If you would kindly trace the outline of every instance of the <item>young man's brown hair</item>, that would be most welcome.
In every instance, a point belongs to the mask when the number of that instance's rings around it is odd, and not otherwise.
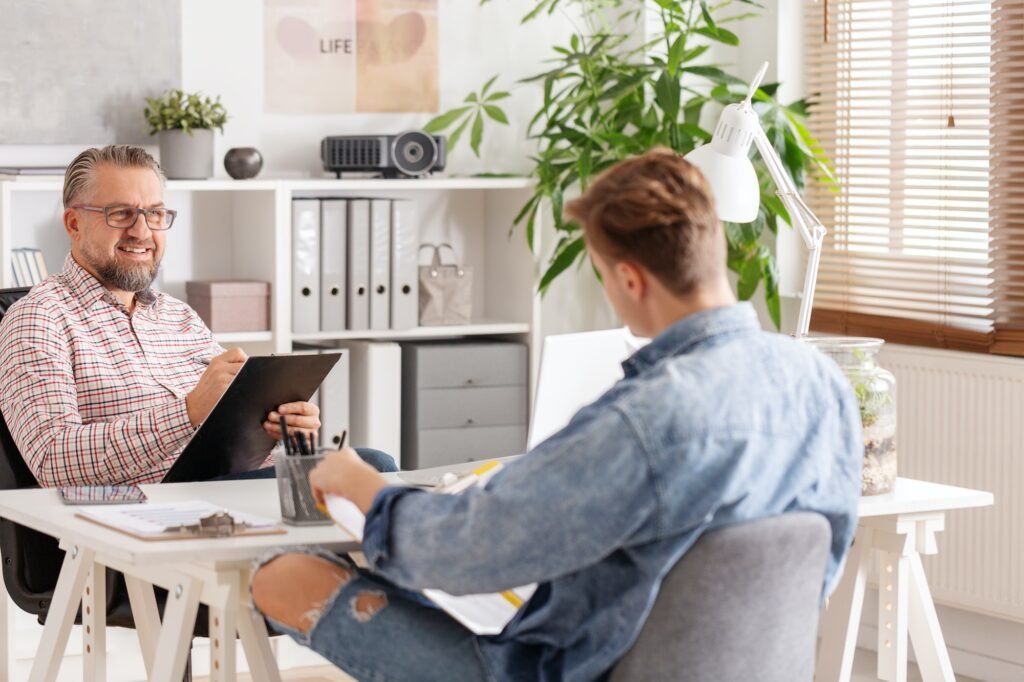
[[[566,218],[580,222],[590,248],[612,263],[627,260],[645,268],[674,294],[686,295],[722,274],[725,266],[725,236],[716,214],[710,187],[698,169],[668,148],[656,148],[640,156],[618,163],[599,177],[582,196],[569,202],[565,209]]]

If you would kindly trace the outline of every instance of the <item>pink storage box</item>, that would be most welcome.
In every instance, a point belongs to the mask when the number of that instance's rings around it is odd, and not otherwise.
[[[263,281],[241,280],[205,280],[186,282],[186,292],[188,303],[199,315],[213,332],[267,331],[270,327],[269,304],[270,283]]]

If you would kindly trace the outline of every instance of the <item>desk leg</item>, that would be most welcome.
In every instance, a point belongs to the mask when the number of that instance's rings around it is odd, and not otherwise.
[[[179,583],[170,588],[162,625],[156,648],[156,655],[153,662],[153,673],[150,678],[152,682],[180,682],[183,676],[190,647],[190,642],[197,612],[202,585],[198,579],[183,576]]]
[[[238,611],[239,587],[240,578],[238,572],[229,572],[221,577],[222,583],[219,587],[220,593],[216,601],[209,603],[210,670],[210,682],[234,682],[236,674],[236,650],[235,637],[237,629],[236,622]]]
[[[922,678],[926,682],[933,682],[939,680],[946,682],[954,682],[955,678],[926,578],[920,556],[916,554],[909,558],[910,579],[909,598],[909,618],[910,634]]]
[[[106,678],[106,641],[105,637],[106,617],[106,568],[101,564],[94,562],[86,583],[82,599],[83,662],[84,666],[83,677],[84,682],[104,682]]]
[[[276,660],[271,649],[269,637],[263,617],[259,614],[248,604],[243,604],[239,599],[237,617],[238,631],[249,666],[253,682],[281,682],[280,674]]]
[[[855,542],[848,555],[843,575],[840,582],[828,601],[828,606],[821,623],[821,640],[815,674],[815,682],[849,682],[852,673],[853,661],[862,609],[866,582],[872,553],[871,549],[872,533],[870,529],[858,528]]]
[[[906,682],[907,678],[908,643],[908,621],[909,559],[901,555],[880,550],[878,574],[879,578],[878,594],[877,677],[886,682]]]
[[[157,641],[160,633],[161,622],[153,588],[151,584],[126,573],[124,576],[136,630],[148,678],[152,678],[154,671],[153,665],[156,652]]]
[[[75,616],[94,557],[94,551],[74,545],[67,550],[53,597],[47,615],[46,623],[29,678],[30,682],[53,682],[61,664]]]
[[[0,682],[11,682],[10,669],[10,656],[12,651],[11,638],[13,634],[11,624],[11,614],[9,608],[10,599],[3,583],[2,573],[0,573]]]

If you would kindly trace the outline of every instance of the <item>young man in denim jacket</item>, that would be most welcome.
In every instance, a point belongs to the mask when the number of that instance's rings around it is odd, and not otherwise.
[[[833,363],[793,338],[762,331],[750,304],[736,303],[725,274],[725,240],[706,182],[695,168],[669,150],[656,150],[614,166],[566,209],[582,225],[590,255],[612,304],[634,334],[654,339],[624,363],[625,378],[595,402],[579,411],[567,427],[501,471],[484,487],[449,496],[389,485],[349,449],[333,454],[310,476],[316,492],[345,496],[367,514],[363,549],[372,571],[359,570],[328,555],[287,554],[267,562],[253,575],[253,601],[271,623],[360,679],[417,680],[590,680],[602,677],[635,642],[665,575],[703,533],[720,526],[798,510],[818,511],[829,520],[833,535],[824,591],[831,591],[855,527],[863,451],[858,406],[845,379]],[[477,636],[409,591],[436,588],[455,594],[495,592],[534,582],[539,588],[499,636]]]

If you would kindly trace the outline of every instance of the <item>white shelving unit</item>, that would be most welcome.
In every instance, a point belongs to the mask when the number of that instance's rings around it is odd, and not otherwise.
[[[165,191],[166,203],[179,211],[178,221],[168,234],[167,247],[157,283],[158,288],[185,301],[185,281],[221,278],[259,279],[271,282],[271,329],[265,332],[216,334],[222,345],[242,345],[251,352],[290,352],[295,342],[326,342],[363,339],[400,340],[493,336],[514,337],[532,344],[538,330],[539,300],[534,293],[537,268],[522,231],[510,232],[515,215],[531,193],[533,183],[525,177],[491,178],[351,179],[284,179],[168,181]],[[384,197],[416,200],[419,210],[421,243],[450,243],[474,272],[473,324],[463,326],[420,328],[398,331],[291,334],[291,199],[313,197]],[[50,273],[60,270],[70,242],[62,227],[61,179],[0,180],[0,287],[12,286],[11,249],[22,247],[41,248]]]

